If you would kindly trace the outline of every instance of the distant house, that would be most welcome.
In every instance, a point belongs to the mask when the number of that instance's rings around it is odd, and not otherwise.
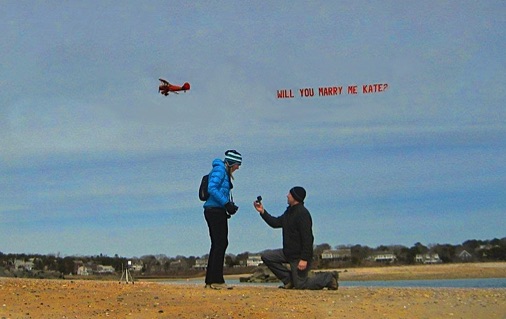
[[[194,269],[201,270],[205,270],[207,268],[208,260],[209,259],[196,259],[195,261],[195,265],[193,267]]]
[[[130,265],[130,270],[134,272],[141,272],[143,268],[143,264],[141,263],[135,263]]]
[[[22,260],[18,259],[14,260],[14,268],[17,270],[22,270],[31,271],[34,267],[34,259],[32,258],[27,261]]]
[[[115,273],[115,270],[113,266],[111,266],[97,265],[97,270],[95,271],[99,274],[111,274]]]
[[[208,259],[206,258],[195,259],[195,263],[192,267],[193,269],[202,270],[206,270],[208,262]],[[226,257],[223,262],[224,268],[226,265]]]
[[[78,266],[76,274],[82,276],[87,276],[91,274],[92,273],[92,269],[84,265],[80,265],[82,266]]]
[[[322,260],[344,260],[350,258],[351,258],[351,248],[339,248],[341,249],[331,250],[324,250],[321,255]]]
[[[433,264],[442,263],[442,261],[437,253],[432,254],[430,253],[426,254],[417,254],[415,257],[415,262],[418,263],[429,264]]]
[[[248,258],[246,262],[246,266],[251,266],[255,267],[263,263],[263,262],[260,255],[250,255],[252,256],[248,256]]]
[[[79,270],[79,268],[83,266],[84,264],[82,260],[74,260],[73,263],[74,264],[73,271],[74,274],[78,274]]]
[[[381,253],[376,253],[369,257],[369,259],[375,261],[375,262],[390,263],[394,262],[398,259],[397,258],[395,255],[395,254],[388,252],[379,252]]]
[[[468,252],[466,250],[462,250],[457,256],[460,260],[464,261],[468,261],[472,259],[472,255]]]

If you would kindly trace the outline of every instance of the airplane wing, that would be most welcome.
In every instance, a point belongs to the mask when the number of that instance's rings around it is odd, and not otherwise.
[[[167,85],[169,85],[169,82],[161,78],[158,79],[163,83]]]

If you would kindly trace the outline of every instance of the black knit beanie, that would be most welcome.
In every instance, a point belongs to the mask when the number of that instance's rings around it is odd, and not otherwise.
[[[290,193],[295,200],[301,203],[303,203],[306,196],[306,192],[304,188],[299,186],[296,186],[291,189],[290,188]]]

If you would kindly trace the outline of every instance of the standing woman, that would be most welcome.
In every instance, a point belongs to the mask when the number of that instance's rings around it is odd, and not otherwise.
[[[209,230],[211,241],[211,247],[209,255],[205,281],[206,288],[219,289],[223,289],[227,288],[224,280],[223,271],[224,261],[226,249],[228,245],[228,219],[237,212],[238,208],[235,204],[231,193],[233,174],[240,166],[242,162],[242,157],[240,153],[235,150],[227,150],[225,153],[225,160],[215,159],[212,164],[213,167],[209,175],[208,188],[209,197],[204,204],[204,214]]]

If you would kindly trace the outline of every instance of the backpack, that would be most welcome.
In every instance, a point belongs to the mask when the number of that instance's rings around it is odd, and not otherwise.
[[[209,175],[204,175],[202,178],[199,189],[199,199],[202,201],[207,201],[208,197],[209,199],[208,186],[208,181]]]

